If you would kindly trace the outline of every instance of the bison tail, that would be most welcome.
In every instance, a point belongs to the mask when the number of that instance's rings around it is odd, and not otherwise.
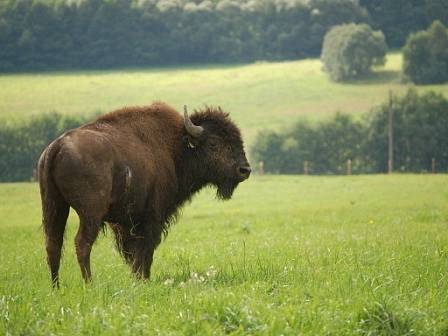
[[[56,211],[56,205],[55,203],[56,199],[60,199],[61,195],[55,184],[51,175],[52,162],[53,162],[55,156],[57,155],[58,151],[54,142],[47,147],[41,155],[38,164],[38,170],[37,172],[41,198],[42,204],[42,224],[46,233],[47,226],[51,224],[50,221]]]
[[[67,219],[69,211],[69,206],[58,189],[52,176],[52,168],[54,159],[59,151],[58,140],[48,146],[42,154],[38,163],[38,177],[42,206],[42,221],[45,237],[45,242],[47,254],[47,259],[50,269],[53,285],[58,285],[58,274],[64,234]]]

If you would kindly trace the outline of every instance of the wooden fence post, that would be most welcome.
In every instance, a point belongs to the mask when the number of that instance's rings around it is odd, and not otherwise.
[[[303,165],[303,169],[304,175],[308,175],[308,161],[304,161]]]
[[[389,91],[389,98],[388,119],[388,174],[392,174],[393,170],[393,159],[394,161],[393,154],[393,146],[394,148],[393,141],[393,110],[393,96],[392,91]]]
[[[264,175],[264,163],[265,162],[261,161],[259,163],[259,175],[262,175],[260,176]]]
[[[347,162],[347,175],[352,175],[352,163],[351,159],[348,159]]]
[[[431,162],[431,166],[432,174],[435,174],[436,172],[436,159],[434,158],[432,158]]]
[[[392,174],[393,169],[392,162],[391,160],[388,160],[388,174]]]

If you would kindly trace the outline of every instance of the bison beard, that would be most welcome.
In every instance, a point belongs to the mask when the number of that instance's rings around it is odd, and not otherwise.
[[[227,200],[231,199],[232,196],[234,191],[238,185],[240,183],[238,182],[232,181],[228,181],[224,183],[219,185],[217,189],[217,197],[222,200]]]
[[[85,282],[91,279],[90,258],[91,249],[103,224],[107,221],[114,233],[118,249],[135,274],[143,278],[149,278],[154,251],[161,241],[161,236],[167,233],[170,224],[176,219],[179,208],[203,187],[214,184],[217,188],[217,198],[224,200],[231,199],[236,186],[250,176],[250,168],[245,155],[239,129],[220,108],[210,108],[194,113],[190,118],[185,109],[184,117],[164,103],[155,103],[148,107],[127,108],[107,114],[88,124],[67,132],[49,145],[41,155],[38,165],[38,176],[42,202],[44,232],[46,237],[47,260],[53,284],[58,285],[59,279],[58,275],[65,228],[70,207],[76,211],[81,221],[75,241],[77,258]]]

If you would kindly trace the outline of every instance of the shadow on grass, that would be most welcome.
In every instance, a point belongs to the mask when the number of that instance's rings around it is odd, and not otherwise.
[[[448,324],[447,322],[447,326],[441,330],[439,335],[442,336],[448,336]]]
[[[358,332],[360,335],[379,336],[407,336],[416,335],[412,325],[412,318],[405,316],[399,316],[384,304],[376,303],[372,308],[364,308],[362,312],[358,316]]]
[[[390,70],[381,70],[379,71],[375,71],[363,78],[350,80],[343,82],[343,84],[358,85],[366,85],[389,84],[401,84],[401,76],[400,71]]]

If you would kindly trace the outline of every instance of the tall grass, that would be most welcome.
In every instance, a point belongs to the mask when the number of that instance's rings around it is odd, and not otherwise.
[[[45,262],[37,185],[33,184],[2,184],[0,188],[0,334],[25,334],[183,335],[187,334],[352,335],[442,335],[448,331],[448,283],[447,279],[448,245],[448,199],[446,175],[395,175],[391,176],[323,177],[291,177],[276,176],[252,178],[239,187],[233,200],[226,202],[216,201],[212,190],[205,190],[186,207],[183,216],[157,251],[150,281],[146,283],[133,278],[115,250],[109,233],[99,239],[92,252],[93,283],[83,285],[74,252],[73,240],[77,225],[77,217],[70,215],[61,272],[61,289],[52,291]]]

